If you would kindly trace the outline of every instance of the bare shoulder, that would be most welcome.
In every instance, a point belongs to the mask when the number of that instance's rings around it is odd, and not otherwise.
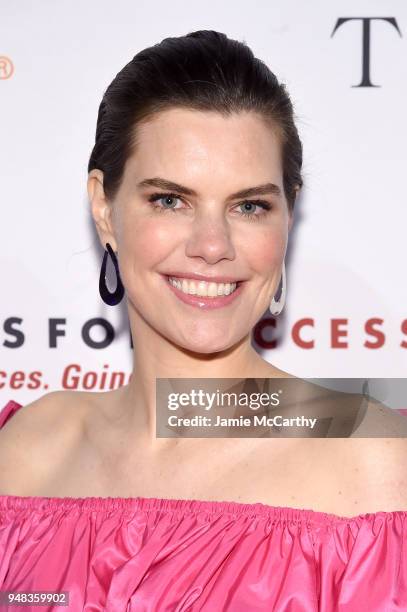
[[[4,425],[0,430],[0,494],[25,494],[20,492],[35,486],[43,478],[48,474],[53,465],[57,464],[65,449],[80,434],[81,424],[81,402],[77,402],[76,392],[66,391],[53,391],[46,394],[19,409]],[[78,405],[78,410],[73,409],[74,405]]]
[[[379,509],[388,511],[397,510],[407,511],[407,440],[403,438],[378,438],[359,440],[365,445],[359,456],[359,466],[363,466],[360,473],[365,482],[365,489],[371,496],[372,504],[378,505]]]
[[[402,438],[407,439],[407,418],[396,410],[390,408],[374,398],[369,397],[365,399],[365,408],[361,414],[361,418],[359,424],[350,437],[355,438]]]
[[[377,400],[370,398],[368,408],[362,421],[351,437],[355,439],[349,441],[354,447],[354,451],[357,456],[360,470],[359,475],[363,481],[363,485],[367,495],[371,497],[372,505],[386,511],[399,510],[407,511],[407,418],[396,411],[386,406]]]
[[[83,392],[61,391],[47,393],[17,410],[0,429],[0,448],[12,440],[17,443],[25,437],[30,436],[33,441],[38,437],[47,436],[52,432],[56,435],[60,433],[69,433],[70,427],[79,426],[84,408]]]

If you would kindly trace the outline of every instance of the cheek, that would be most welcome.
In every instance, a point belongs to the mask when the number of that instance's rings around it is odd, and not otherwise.
[[[274,267],[279,265],[284,256],[286,247],[286,237],[284,232],[268,228],[268,230],[257,236],[255,243],[246,250],[247,258],[251,266],[256,272],[269,274]]]
[[[129,263],[137,268],[138,262],[142,262],[142,268],[147,268],[151,265],[157,264],[168,256],[174,248],[175,242],[174,229],[167,224],[159,221],[161,220],[147,218],[141,219],[134,219],[126,224],[125,230],[122,236],[122,247],[126,255],[126,259],[130,259]]]

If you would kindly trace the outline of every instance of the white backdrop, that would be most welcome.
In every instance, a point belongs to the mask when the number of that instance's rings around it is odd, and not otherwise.
[[[67,388],[108,390],[110,379],[102,380],[102,373],[123,372],[126,383],[131,370],[130,339],[125,308],[111,308],[102,302],[97,289],[102,253],[94,228],[86,193],[87,163],[94,141],[98,106],[104,91],[116,74],[138,51],[169,36],[179,36],[198,29],[216,29],[247,43],[287,87],[295,107],[298,127],[304,146],[304,190],[296,205],[295,227],[291,233],[287,262],[287,302],[276,328],[264,326],[257,349],[274,365],[302,377],[405,377],[407,368],[407,297],[405,241],[407,210],[404,182],[406,161],[407,55],[407,4],[404,0],[380,2],[371,1],[242,1],[191,3],[186,0],[146,2],[93,0],[20,2],[0,4],[1,230],[0,268],[1,282],[0,407],[12,399],[24,404],[42,395],[46,390]],[[373,86],[362,86],[362,20],[348,20],[334,30],[341,18],[380,17],[370,23],[370,79]],[[82,330],[97,317],[113,327],[114,335],[98,349],[90,345],[106,339],[106,327],[91,324],[88,338]],[[303,341],[314,340],[314,347],[302,348],[292,331],[304,318],[314,322],[298,332]],[[332,346],[334,325],[343,331],[339,339],[343,347]],[[268,341],[278,338],[278,346],[269,349]],[[367,328],[369,324],[378,330],[374,336]]]

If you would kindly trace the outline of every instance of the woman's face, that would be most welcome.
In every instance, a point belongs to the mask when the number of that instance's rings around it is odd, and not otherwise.
[[[211,353],[227,349],[246,337],[265,311],[278,287],[291,221],[283,188],[280,144],[276,135],[255,113],[239,113],[226,118],[217,113],[174,108],[156,115],[138,127],[136,151],[127,161],[122,184],[114,201],[106,207],[106,202],[95,197],[92,207],[102,245],[109,242],[118,255],[120,272],[128,300],[130,320],[142,320],[173,343],[194,352]],[[170,286],[167,276],[176,275],[189,280],[193,274],[210,277],[223,276],[241,281],[234,299],[219,296],[220,307],[211,308],[211,298],[192,297],[196,304],[186,303],[183,292]],[[267,191],[234,197],[237,192],[272,183],[276,186]],[[184,193],[181,188],[160,186],[158,179],[178,184],[188,189],[190,193]],[[192,285],[181,281],[181,285],[190,293]],[[221,294],[220,287],[212,285],[212,291]],[[106,226],[99,223],[106,211]]]

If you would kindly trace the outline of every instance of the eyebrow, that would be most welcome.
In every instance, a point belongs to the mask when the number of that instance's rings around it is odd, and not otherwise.
[[[197,192],[192,189],[171,181],[158,177],[141,180],[136,186],[140,189],[144,187],[151,186],[177,192],[181,194],[197,197],[198,196]],[[281,197],[282,193],[280,187],[273,183],[268,183],[244,189],[234,193],[229,196],[229,199],[246,198],[258,195],[274,194],[275,195]]]

